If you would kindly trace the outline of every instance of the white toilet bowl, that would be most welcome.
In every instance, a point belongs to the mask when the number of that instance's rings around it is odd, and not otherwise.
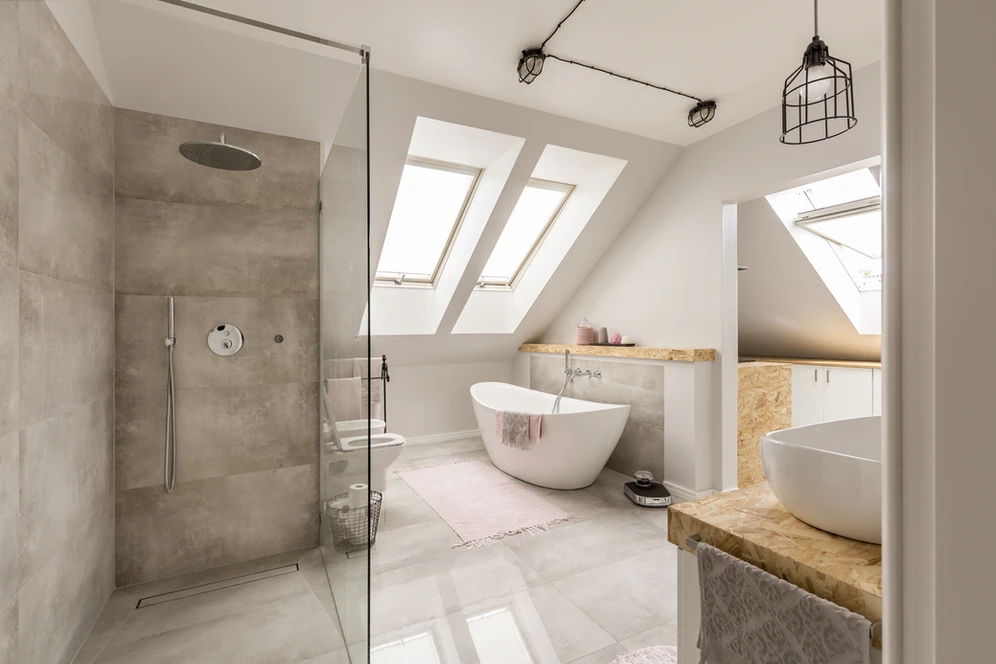
[[[402,435],[391,433],[372,433],[369,440],[370,478],[369,485],[372,490],[383,492],[387,487],[387,474],[391,465],[397,461],[403,453],[406,440]],[[344,482],[350,478],[358,482],[366,482],[368,436],[364,434],[340,439],[341,449],[335,451],[329,460],[338,462],[347,461],[347,466],[340,478]]]

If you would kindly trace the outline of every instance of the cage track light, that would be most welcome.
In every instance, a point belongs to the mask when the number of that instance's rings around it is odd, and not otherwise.
[[[543,52],[542,48],[535,48],[522,51],[522,56],[519,61],[517,69],[520,82],[530,84],[542,73],[546,56]]]
[[[517,66],[517,72],[520,83],[530,84],[536,80],[544,70],[545,60],[551,59],[599,72],[617,78],[649,87],[693,100],[697,103],[688,113],[688,126],[694,128],[700,128],[714,119],[717,107],[716,101],[707,100],[663,86],[613,72],[598,66],[561,57],[544,50],[550,40],[585,0],[579,0],[572,10],[558,24],[551,34],[537,47],[523,50]]]

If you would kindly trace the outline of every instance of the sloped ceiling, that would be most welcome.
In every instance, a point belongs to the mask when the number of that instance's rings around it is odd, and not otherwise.
[[[575,4],[576,0],[504,0],[500,2],[449,0],[414,2],[407,0],[198,0],[200,4],[337,40],[371,46],[373,68],[680,145],[690,144],[776,105],[784,78],[797,66],[812,34],[812,3],[798,0],[691,2],[662,2],[658,0],[586,0],[549,44],[550,51],[720,102],[716,120],[698,131],[687,127],[686,113],[695,102],[551,60],[546,73],[531,86],[519,83],[514,69],[521,50],[540,43]],[[144,95],[182,96],[192,89],[216,86],[222,95],[237,88],[225,59],[202,59],[195,68],[184,67],[183,51],[191,46],[189,34],[158,25],[151,31],[130,29],[125,35],[135,50],[147,49],[146,40],[172,35],[155,68],[165,75],[128,80],[128,90],[118,90],[130,61],[128,49],[103,53],[111,86],[123,105],[135,108]],[[879,59],[881,4],[862,0],[837,0],[821,4],[820,29],[833,54],[859,67]],[[90,0],[95,12],[112,16],[128,4],[170,14],[175,10],[153,0]],[[294,72],[263,67],[256,75],[260,93]]]
[[[376,68],[371,71],[371,230],[373,266],[377,263],[416,119],[420,116],[525,138],[521,153],[435,335],[375,338],[375,353],[389,353],[395,364],[423,364],[508,360],[521,342],[538,335],[561,309],[680,152],[676,145],[393,74]],[[358,67],[354,56],[150,0],[94,0],[90,5],[103,58],[116,106],[315,140],[358,145],[348,137],[363,123],[351,123],[347,132],[339,125],[357,87]],[[450,334],[523,187],[547,144],[619,158],[628,164],[514,334]],[[350,22],[371,10],[367,5],[298,0],[288,3],[241,2],[212,4],[219,8],[346,41],[365,41],[364,31],[349,29]],[[463,26],[484,44],[493,38],[498,5],[475,3],[477,19]],[[349,290],[356,301],[342,299],[335,303],[354,330],[358,328],[367,294],[358,288]],[[419,20],[405,39],[440,33]],[[379,6],[386,24],[393,24],[392,11],[410,11],[400,4]],[[477,55],[470,53],[464,65],[472,73]],[[444,4],[423,6],[429,14],[437,14]],[[332,4],[353,17],[328,10]],[[612,103],[621,109],[625,99],[617,97]],[[459,26],[451,25],[451,36],[457,37]]]
[[[371,185],[371,233],[373,266],[378,262],[416,118],[420,116],[457,124],[476,127],[526,139],[490,219],[457,287],[436,334],[373,338],[374,354],[387,353],[394,362],[405,364],[429,364],[510,359],[520,344],[540,334],[558,314],[681,151],[677,146],[382,72],[373,71],[371,83],[371,162],[373,166]],[[513,334],[455,334],[451,332],[521,192],[548,144],[617,158],[628,162],[619,177]]]
[[[741,355],[801,357],[880,361],[881,357],[881,337],[877,335],[860,335],[805,255],[766,200],[761,198],[738,205],[738,263],[750,267],[738,275],[738,318],[739,350]]]

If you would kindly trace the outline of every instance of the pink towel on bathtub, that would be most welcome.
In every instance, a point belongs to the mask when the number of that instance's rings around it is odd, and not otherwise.
[[[543,416],[539,414],[529,414],[498,410],[496,416],[496,434],[504,445],[519,449],[528,450],[542,437],[542,426]]]

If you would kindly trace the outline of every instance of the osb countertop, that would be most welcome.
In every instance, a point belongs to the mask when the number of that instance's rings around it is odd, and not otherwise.
[[[529,343],[520,345],[519,352],[562,354],[566,351],[578,355],[625,358],[687,362],[700,362],[713,361],[715,357],[715,349],[679,349],[644,347],[636,346],[631,347],[615,346],[586,346],[555,344],[534,344]]]
[[[845,368],[862,368],[881,369],[881,362],[867,361],[835,360],[816,359],[806,358],[787,358],[765,357],[752,357],[743,359],[752,359],[758,362],[767,362],[821,366]]]
[[[808,591],[864,616],[874,623],[882,619],[882,559],[880,546],[851,540],[816,529],[795,518],[776,500],[768,483],[719,494],[693,501],[675,504],[670,507],[668,534],[669,541],[687,551],[686,538],[698,534],[702,541],[761,568]]]

